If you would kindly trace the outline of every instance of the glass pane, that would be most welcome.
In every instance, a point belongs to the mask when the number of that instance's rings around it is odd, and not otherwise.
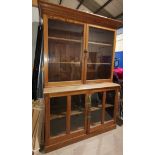
[[[82,57],[83,39],[83,26],[81,25],[63,22],[64,21],[53,20],[49,20],[48,27],[49,25],[48,33],[49,37],[48,40],[49,58],[48,73],[49,71],[48,77],[50,82],[66,81],[81,80],[81,61]]]
[[[101,124],[102,110],[102,99],[103,93],[95,93],[91,95],[91,114],[90,119],[91,117],[90,121],[90,125],[93,126],[99,125]]]
[[[108,107],[110,108],[106,108],[105,115],[105,121],[109,121],[114,119],[114,107]]]
[[[106,94],[106,107],[113,106],[114,106],[115,100],[115,90],[111,90],[113,91],[107,91]]]
[[[90,27],[89,31],[89,35],[88,48],[89,53],[87,65],[87,80],[100,79],[109,79],[111,76],[111,68],[112,60],[113,46],[114,32],[106,30],[94,28]]]
[[[56,136],[61,134],[65,134],[66,132],[66,119],[67,103],[67,98],[66,96],[64,97],[55,97],[50,99],[50,111],[51,115],[50,128],[50,135],[52,136]]]
[[[80,130],[80,129],[84,129],[85,119],[85,95],[73,95],[75,96],[71,96],[71,131]]]
[[[114,110],[115,96],[115,90],[111,90],[113,91],[107,91],[106,94],[106,108],[105,117],[105,121],[108,121],[113,119],[114,115]]]

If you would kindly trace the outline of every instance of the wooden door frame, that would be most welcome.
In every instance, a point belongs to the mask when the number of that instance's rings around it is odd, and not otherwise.
[[[65,97],[67,97],[67,101],[66,118],[66,132],[67,133],[56,136],[52,137],[50,135],[50,123],[52,115],[50,113],[50,98],[51,98],[53,97],[49,95],[51,94],[49,94],[43,97],[45,97],[45,146],[46,146],[57,143],[60,141],[64,141],[65,139],[69,139],[83,135],[87,134],[86,133],[86,117],[87,111],[86,102],[83,104],[85,104],[84,117],[85,121],[84,119],[84,128],[80,130],[74,131],[71,132],[70,125],[71,127],[71,98],[72,94],[68,93],[69,94]],[[58,97],[62,97],[65,95],[62,95]],[[83,94],[78,94],[81,95]],[[85,95],[84,93],[83,95]]]
[[[88,51],[87,59],[85,59],[85,69],[86,67],[85,72],[85,76],[84,80],[85,78],[85,83],[89,84],[90,83],[97,83],[108,82],[112,82],[113,78],[114,61],[114,57],[116,44],[116,30],[111,28],[104,27],[91,24],[87,24],[87,36],[86,40],[87,38],[86,44],[87,42],[86,47],[87,51]],[[112,56],[111,69],[111,74],[110,78],[106,79],[99,79],[87,80],[87,64],[89,52],[88,47],[89,33],[89,29],[90,27],[97,28],[95,29],[100,29],[114,32],[113,48],[112,52]]]
[[[103,93],[102,100],[102,104],[101,119],[101,124],[98,125],[91,128],[90,125],[90,121],[88,118],[87,128],[87,132],[88,134],[101,130],[110,125],[112,125],[116,123],[116,120],[118,108],[118,88],[113,88],[111,89],[104,89],[101,91],[93,91],[88,95],[94,94],[92,93],[96,93],[98,92]],[[110,121],[105,121],[105,117],[106,107],[105,109],[106,101],[106,95],[108,91],[112,91],[111,90],[115,91],[114,107],[113,115],[113,119],[109,120]],[[91,112],[91,108],[90,110],[88,106],[88,114],[89,116]]]
[[[74,21],[75,20],[66,19],[59,17],[55,16],[51,16],[44,14],[43,15],[44,34],[44,74],[45,72],[44,77],[44,86],[45,88],[59,86],[76,85],[78,85],[83,84],[85,71],[83,70],[85,70],[84,65],[85,65],[84,62],[85,62],[84,59],[84,51],[86,44],[85,40],[86,34],[86,30],[85,26],[86,24],[82,22]],[[49,19],[53,20],[57,20],[69,23],[81,25],[83,26],[83,43],[80,45],[82,46],[81,53],[81,61],[80,59],[81,65],[81,80],[67,81],[53,82],[49,82],[48,79],[48,60],[49,62],[48,53],[48,49],[49,51],[48,46],[48,21]]]

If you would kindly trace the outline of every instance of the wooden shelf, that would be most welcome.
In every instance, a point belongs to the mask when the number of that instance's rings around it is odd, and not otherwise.
[[[113,44],[99,42],[94,42],[90,41],[87,43],[95,45],[107,46],[111,47],[112,45]]]
[[[105,108],[106,106],[106,108],[113,107],[115,106],[112,104],[106,104]]]
[[[90,108],[92,113],[93,110],[94,111],[101,109],[101,107],[97,106],[99,107],[92,107]]]
[[[87,63],[88,65],[92,64],[99,65],[100,64],[111,65],[111,63],[100,63],[96,62],[98,63]]]
[[[57,86],[50,88],[44,88],[44,92],[42,93],[52,95],[54,93],[58,93],[56,94],[61,93],[64,92],[62,93],[72,92],[72,93],[74,92],[86,90],[97,89],[102,89],[111,88],[109,87],[114,88],[120,88],[120,85],[115,83],[109,82],[105,82],[103,83],[87,84],[76,85],[72,86],[65,86],[57,87],[59,86],[55,87]]]
[[[102,125],[101,124],[101,120],[97,122],[91,122],[90,127],[93,128],[94,128],[94,126]]]
[[[54,34],[59,34],[60,33],[64,35],[74,36],[78,37],[77,36],[82,38],[83,36],[83,32],[79,33],[80,32],[71,31],[63,29],[59,29],[51,28],[49,25],[49,33],[52,32],[56,33]]]
[[[82,43],[82,41],[80,40],[73,39],[63,38],[53,37],[49,36],[48,38],[52,40],[63,41],[74,42],[78,43]]]
[[[71,116],[75,115],[84,114],[84,111],[78,111],[74,110],[72,111],[71,112]]]
[[[98,110],[102,108],[102,107],[101,103],[100,105],[97,106],[99,107],[91,107],[91,111],[95,111]],[[115,106],[111,104],[107,104],[107,102],[105,106],[106,108],[113,107]]]
[[[52,120],[53,119],[57,119],[66,117],[66,115],[62,114],[51,114],[50,120],[51,119]]]
[[[60,114],[51,114],[50,120],[51,119],[57,119],[66,117],[66,112],[64,112]],[[84,111],[74,110],[71,111],[71,116],[82,114],[84,114]]]
[[[80,62],[50,62],[48,63],[59,64],[79,64],[80,66]]]

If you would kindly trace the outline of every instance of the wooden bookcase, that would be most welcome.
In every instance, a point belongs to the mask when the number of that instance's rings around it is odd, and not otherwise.
[[[39,8],[41,11],[41,15],[43,19],[44,33],[44,88],[45,110],[45,151],[47,152],[95,135],[116,128],[116,119],[118,103],[118,97],[119,85],[112,83],[114,60],[114,56],[116,33],[116,29],[120,27],[122,23],[118,21],[103,17],[78,11],[49,3],[41,0],[39,2]]]

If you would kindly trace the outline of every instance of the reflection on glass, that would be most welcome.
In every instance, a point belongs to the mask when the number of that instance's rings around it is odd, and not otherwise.
[[[114,107],[108,107],[110,108],[106,108],[105,115],[105,121],[108,121],[113,120],[114,116]]]
[[[95,126],[101,124],[102,110],[102,99],[103,93],[95,93],[91,95],[91,115],[90,119],[91,117],[90,124],[91,126]]]
[[[105,111],[106,109],[105,114],[105,121],[108,121],[113,119],[114,117],[114,110],[115,96],[115,90],[111,90],[113,91],[107,91],[106,94],[106,107]]]
[[[51,115],[50,128],[50,135],[53,136],[57,136],[63,134],[67,133],[66,132],[66,119],[67,103],[67,98],[66,96],[64,97],[57,97],[51,98],[50,103],[50,111]]]
[[[71,131],[75,131],[77,130],[84,129],[85,117],[85,95],[75,95],[71,96]]]
[[[48,35],[49,35],[48,42],[48,51],[49,55],[48,68],[48,76],[49,82],[67,81],[80,80],[81,80],[81,63],[82,55],[83,37],[83,26],[81,25],[74,24],[56,20],[49,20],[49,24]]]
[[[111,67],[112,61],[113,45],[114,33],[111,31],[101,29],[93,28],[91,27],[89,30],[89,34],[88,49],[89,53],[87,65],[87,80],[100,79],[109,79],[111,76]]]

